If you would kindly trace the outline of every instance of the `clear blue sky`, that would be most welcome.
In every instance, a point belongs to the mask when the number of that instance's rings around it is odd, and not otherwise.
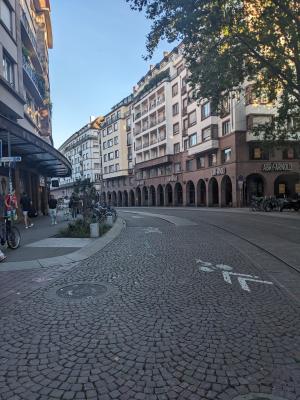
[[[142,13],[132,11],[125,0],[51,0],[52,11],[51,15],[54,41],[54,46],[50,53],[50,72],[51,94],[53,106],[53,135],[55,147],[59,147],[69,136],[88,122],[90,115],[103,115],[108,112],[112,106],[131,93],[133,85],[147,72],[150,63],[155,63],[161,60],[163,50],[169,50],[174,46],[166,43],[161,43],[152,61],[147,62],[141,57],[146,53],[145,44],[145,37],[149,30],[150,24]]]

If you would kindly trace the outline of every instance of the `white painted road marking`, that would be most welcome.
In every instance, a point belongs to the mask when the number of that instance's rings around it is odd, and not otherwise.
[[[230,266],[225,264],[218,264],[214,265],[210,262],[204,261],[200,259],[196,259],[196,264],[200,264],[199,270],[203,272],[216,272],[221,271],[224,281],[229,284],[232,284],[232,276],[237,277],[238,282],[241,287],[243,291],[251,292],[251,291],[247,283],[247,281],[255,282],[260,283],[271,285],[274,283],[269,281],[260,280],[258,276],[253,276],[253,275],[230,272],[234,269]]]
[[[162,234],[162,232],[158,229],[160,228],[151,227],[146,228],[144,230],[145,234],[154,233]]]

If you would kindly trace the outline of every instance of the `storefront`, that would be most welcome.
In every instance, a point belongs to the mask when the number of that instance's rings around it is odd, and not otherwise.
[[[22,193],[26,192],[32,200],[35,208],[41,214],[47,212],[49,178],[54,177],[65,177],[71,175],[71,165],[65,157],[52,146],[40,137],[26,130],[19,125],[0,115],[0,139],[2,142],[2,157],[20,157],[19,161],[2,163],[0,170],[1,193],[8,193],[9,189],[9,180],[10,180],[19,202]],[[11,178],[9,179],[9,171]]]

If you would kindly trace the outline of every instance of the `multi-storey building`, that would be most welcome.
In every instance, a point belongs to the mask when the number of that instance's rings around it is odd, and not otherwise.
[[[116,192],[112,188],[124,187],[130,184],[133,180],[132,174],[133,172],[133,154],[131,128],[132,124],[131,117],[131,105],[133,96],[131,95],[122,100],[122,101],[113,107],[109,113],[105,116],[105,120],[101,126],[102,163],[103,177],[105,184],[105,189],[112,189],[113,196],[116,196]],[[122,195],[120,191],[118,191],[119,198],[114,197],[111,201],[122,203]],[[106,197],[104,196],[103,201],[107,201]]]
[[[68,176],[71,168],[69,163],[52,145],[51,116],[51,107],[48,62],[48,49],[52,47],[52,37],[49,0],[0,0],[0,138],[2,142],[3,156],[21,156],[21,161],[13,165],[3,164],[0,169],[1,189],[2,193],[8,191],[8,181],[11,181],[18,198],[22,191],[26,191],[32,199],[35,206],[39,211],[46,211],[47,205],[47,192],[46,185],[48,177],[57,176]]]
[[[58,198],[68,196],[69,198],[74,189],[74,182],[80,180],[89,179],[94,185],[96,190],[100,193],[102,190],[102,178],[101,155],[100,131],[93,126],[94,117],[90,117],[90,122],[72,135],[62,144],[59,150],[70,162],[72,166],[72,175],[68,177],[59,179],[59,188],[51,188],[51,193],[55,195]]]
[[[248,204],[252,195],[263,196],[269,195],[284,196],[297,196],[300,192],[300,141],[288,141],[279,148],[267,148],[260,139],[251,133],[251,127],[269,121],[276,112],[276,107],[266,99],[254,97],[251,84],[245,84],[240,96],[230,97],[224,102],[222,113],[217,116],[213,111],[209,101],[195,102],[187,80],[188,73],[182,55],[182,47],[178,46],[170,53],[165,53],[162,61],[155,66],[151,66],[148,72],[135,86],[132,101],[132,127],[128,134],[133,142],[134,176],[123,174],[121,180],[118,173],[104,176],[106,186],[103,196],[110,204],[122,206],[144,205],[177,206],[181,205],[196,206],[243,206]]]

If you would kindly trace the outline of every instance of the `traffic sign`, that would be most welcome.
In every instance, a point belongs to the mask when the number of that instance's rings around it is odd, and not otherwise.
[[[0,162],[20,162],[22,161],[22,157],[20,156],[14,156],[10,157],[2,157],[0,158]]]

